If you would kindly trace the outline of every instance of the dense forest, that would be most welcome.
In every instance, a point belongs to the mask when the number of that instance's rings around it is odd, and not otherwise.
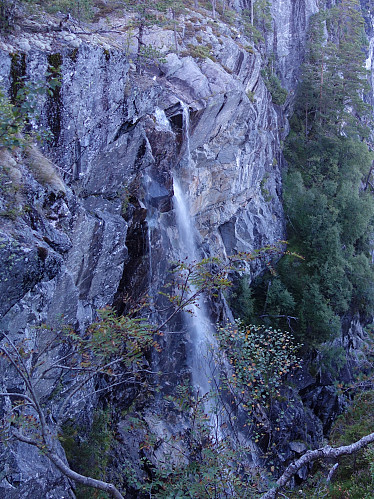
[[[0,471],[0,482],[8,480],[8,469],[17,454],[10,445],[32,448],[74,485],[64,485],[72,497],[165,498],[282,497],[319,497],[369,499],[374,496],[372,381],[374,295],[373,242],[374,218],[373,175],[374,156],[372,90],[367,67],[371,13],[365,2],[342,0],[321,5],[309,15],[296,87],[281,74],[279,57],[272,49],[276,40],[275,0],[241,2],[188,0],[137,1],[107,0],[0,0],[0,27],[2,44],[23,33],[61,33],[74,45],[47,54],[40,81],[28,76],[34,49],[6,54],[10,77],[0,88],[0,248],[6,256],[0,275],[14,301],[4,312],[0,352],[4,380],[0,391],[2,418],[1,435],[4,466]],[[207,215],[191,195],[178,192],[177,173],[217,164],[221,151],[204,156],[207,145],[234,123],[249,145],[250,131],[241,129],[243,119],[229,113],[228,123],[218,119],[232,93],[236,107],[244,105],[248,123],[265,106],[273,142],[266,169],[255,181],[255,189],[230,220],[220,224],[222,254],[215,254],[201,234],[212,229],[201,223],[199,236],[193,223]],[[115,58],[126,61],[127,80],[119,100],[126,111],[117,131],[103,140],[102,151],[86,160],[102,183],[95,189],[81,163],[90,141],[73,137],[66,148],[62,138],[63,98],[75,76],[73,68],[84,45],[76,38],[100,36],[108,32],[127,38],[125,51],[96,39],[101,67],[110,66]],[[49,324],[41,312],[52,281],[76,250],[67,237],[77,220],[92,217],[93,241],[103,226],[116,219],[116,232],[102,238],[116,240],[121,230],[127,234],[120,265],[112,254],[106,257],[119,267],[116,288],[100,309],[87,313],[95,300]],[[244,251],[232,234],[232,223],[257,195],[268,209],[275,209],[275,192],[281,192],[285,241],[268,242],[266,232]],[[207,94],[186,104],[176,93],[184,88],[176,76],[184,59],[200,91],[199,69],[212,78]],[[20,271],[21,232],[37,234],[36,267],[27,272],[20,292],[10,276]],[[97,248],[66,272],[76,276],[81,301],[99,258]],[[216,108],[217,125],[205,143],[199,119]],[[23,335],[21,322],[25,296],[34,300]],[[243,62],[259,74],[253,87],[241,73]],[[70,147],[75,157],[71,171],[58,156]],[[201,326],[208,316],[211,324],[204,335],[180,336]],[[357,322],[364,338],[356,349],[350,332]],[[281,168],[282,188],[269,187],[273,171]],[[224,52],[230,41],[240,55],[234,64]],[[229,151],[221,162],[240,168],[240,159]],[[133,156],[136,173],[128,169],[124,143]],[[38,304],[32,293],[39,283],[45,294]],[[266,125],[256,123],[255,137],[267,134]],[[155,41],[167,32],[168,49]],[[327,398],[335,402],[330,412],[323,412]],[[69,210],[73,214],[67,225],[59,221]],[[50,247],[63,255],[50,262]],[[34,258],[32,249],[27,248],[26,266]],[[165,245],[166,232],[171,241],[174,253]],[[83,91],[95,95],[91,81]],[[126,181],[114,170],[120,164]],[[217,80],[223,81],[222,102]],[[77,239],[85,247],[84,232]],[[60,202],[58,217],[52,210]],[[116,184],[108,194],[106,185]]]
[[[345,314],[370,317],[373,309],[373,270],[371,264],[370,246],[373,218],[373,200],[370,183],[372,164],[371,137],[372,109],[365,101],[365,95],[368,91],[367,74],[365,68],[364,21],[354,2],[342,2],[335,7],[317,14],[310,21],[308,43],[300,83],[296,92],[294,112],[290,122],[291,127],[284,150],[288,165],[284,180],[284,202],[287,220],[289,249],[303,256],[303,261],[292,261],[288,258],[282,259],[277,268],[277,276],[263,279],[255,293],[256,300],[254,313],[263,317],[270,323],[292,328],[297,338],[311,345],[330,339],[341,332],[341,320]],[[291,322],[295,315],[299,321]],[[329,34],[326,40],[326,26]]]

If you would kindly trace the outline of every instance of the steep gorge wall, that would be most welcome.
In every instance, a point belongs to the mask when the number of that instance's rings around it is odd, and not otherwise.
[[[14,53],[24,54],[25,74],[32,79],[43,79],[48,67],[59,65],[61,71],[62,89],[41,103],[42,121],[51,126],[54,135],[52,147],[45,151],[57,166],[56,173],[46,179],[35,173],[30,158],[8,156],[4,160],[21,186],[18,202],[21,214],[15,218],[4,216],[0,222],[1,327],[15,337],[20,333],[32,339],[30,346],[40,347],[45,340],[35,329],[35,325],[63,320],[81,331],[96,318],[96,309],[115,302],[119,309],[125,295],[135,290],[135,297],[160,289],[165,280],[170,262],[179,256],[175,249],[178,237],[173,206],[173,175],[177,175],[190,199],[191,213],[198,231],[198,246],[202,256],[225,256],[238,251],[251,251],[284,238],[281,174],[283,163],[281,144],[288,130],[286,111],[273,103],[260,73],[266,54],[260,54],[228,26],[219,23],[214,27],[201,15],[195,15],[193,32],[186,34],[185,44],[210,44],[214,60],[193,58],[185,54],[169,54],[159,67],[150,66],[139,76],[125,53],[126,36],[92,41],[67,32],[35,36],[29,33],[4,40],[0,57],[0,74],[5,87],[9,88],[18,66]],[[44,458],[23,444],[3,450],[4,467],[0,489],[8,497],[64,497],[70,486]],[[282,81],[292,96],[302,58],[308,16],[317,10],[315,2],[279,1],[273,1],[272,8],[276,29],[267,40],[267,51],[275,53]],[[159,368],[179,374],[188,373],[186,339],[166,339]],[[147,34],[146,43],[168,44],[173,33],[156,31]],[[13,373],[2,360],[4,388],[12,385]],[[91,399],[77,409],[75,414],[91,413],[96,400]],[[53,382],[44,387],[46,400],[54,388]],[[188,138],[185,130],[186,108],[189,115]],[[25,459],[33,462],[33,470],[26,465]],[[5,209],[7,192],[2,191]],[[165,124],[162,109],[171,126]],[[186,159],[187,139],[190,156]],[[124,406],[132,401],[125,397]]]

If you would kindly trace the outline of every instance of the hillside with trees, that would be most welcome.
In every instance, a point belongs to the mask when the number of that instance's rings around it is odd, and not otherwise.
[[[330,2],[261,0],[240,2],[225,0],[0,0],[0,419],[0,494],[11,499],[70,498],[233,498],[318,497],[366,499],[374,498],[373,427],[374,284],[373,251],[374,212],[373,33],[374,10],[366,0],[341,0]]]

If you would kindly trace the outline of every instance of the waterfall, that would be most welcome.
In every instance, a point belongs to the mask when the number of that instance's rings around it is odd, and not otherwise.
[[[188,105],[182,101],[179,101],[182,109],[183,119],[183,138],[184,148],[182,161],[187,168],[191,168],[192,158],[191,160],[190,141],[190,118]]]
[[[195,305],[189,308],[193,315],[185,313],[185,322],[190,334],[192,347],[189,361],[191,370],[193,384],[195,392],[202,396],[206,395],[211,389],[211,383],[215,380],[212,352],[217,351],[218,345],[215,336],[215,332],[204,301],[204,297],[200,295]],[[175,172],[173,176],[174,200],[174,205],[178,235],[178,242],[180,259],[189,263],[198,262],[200,258],[196,242],[196,230],[190,213],[189,198],[183,189]],[[180,164],[186,173],[190,172],[193,167],[190,148],[190,131],[189,108],[184,102],[180,101],[183,115],[183,146]],[[213,420],[215,409],[213,402],[208,400],[206,404],[206,412],[210,414],[212,427],[217,428],[217,421]],[[192,293],[196,290],[192,288]]]
[[[183,117],[183,141],[179,161],[175,166],[173,173],[173,188],[174,192],[173,203],[176,226],[174,249],[181,261],[192,264],[199,261],[201,257],[197,242],[197,233],[191,213],[190,198],[188,191],[188,177],[192,173],[194,165],[191,155],[189,107],[180,100]],[[215,337],[215,328],[211,321],[205,301],[201,294],[195,305],[187,307],[192,313],[184,312],[183,317],[184,324],[191,341],[191,347],[188,359],[194,392],[200,397],[207,395],[219,384],[219,377],[216,373],[217,367],[214,363],[214,358],[218,351],[218,343]],[[226,433],[235,436],[235,430],[226,412],[225,404],[218,398],[207,396],[204,400],[205,411],[209,418],[212,434],[218,441],[223,439]],[[171,126],[164,112],[159,108],[154,113],[157,126],[166,131],[171,131]],[[253,464],[259,464],[258,452],[254,442],[248,441]],[[149,236],[149,244],[151,253],[151,233],[153,220],[150,212],[150,218],[147,217]],[[147,177],[147,189],[154,189],[152,178]],[[244,438],[236,434],[237,443],[241,444]],[[153,259],[150,254],[150,261],[151,267]],[[229,372],[231,366],[226,366]],[[192,288],[192,295],[196,289]]]
[[[191,335],[192,345],[191,365],[192,375],[192,379],[195,390],[200,395],[204,395],[209,392],[212,373],[209,367],[208,357],[210,349],[217,347],[213,327],[209,318],[202,296],[200,296],[196,305],[190,307],[193,313],[192,317],[186,312],[186,322]],[[176,216],[180,256],[182,260],[192,263],[199,260],[197,248],[195,240],[195,231],[189,211],[187,200],[184,195],[178,180],[174,177],[173,185],[174,187],[174,205]],[[192,294],[196,289],[192,288]]]
[[[214,327],[211,322],[202,295],[196,305],[192,307],[193,315],[185,313],[185,322],[191,336],[192,344],[192,352],[190,360],[193,387],[196,393],[203,397],[212,390],[212,382],[218,386],[219,380],[214,371],[213,359],[210,353],[218,351],[218,345],[214,333]],[[174,195],[174,206],[178,232],[179,252],[182,259],[190,263],[199,260],[195,236],[195,228],[190,213],[187,198],[184,194],[178,180],[175,175],[173,179]],[[207,398],[204,403],[206,413],[209,417],[212,436],[219,441],[223,440],[224,434],[222,428],[224,422],[228,428],[231,424],[219,399]],[[246,440],[254,467],[259,467],[261,463],[257,446],[252,440]],[[242,437],[236,436],[239,446],[244,441]],[[192,287],[191,292],[195,292]]]

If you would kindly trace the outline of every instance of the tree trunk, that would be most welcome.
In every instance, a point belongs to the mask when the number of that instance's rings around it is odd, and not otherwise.
[[[365,436],[351,445],[334,448],[327,446],[319,449],[307,451],[304,455],[294,462],[289,465],[281,476],[277,481],[275,487],[264,494],[260,499],[276,499],[281,488],[285,486],[295,473],[308,464],[318,459],[335,459],[341,456],[352,454],[365,447],[374,441],[374,432]]]

